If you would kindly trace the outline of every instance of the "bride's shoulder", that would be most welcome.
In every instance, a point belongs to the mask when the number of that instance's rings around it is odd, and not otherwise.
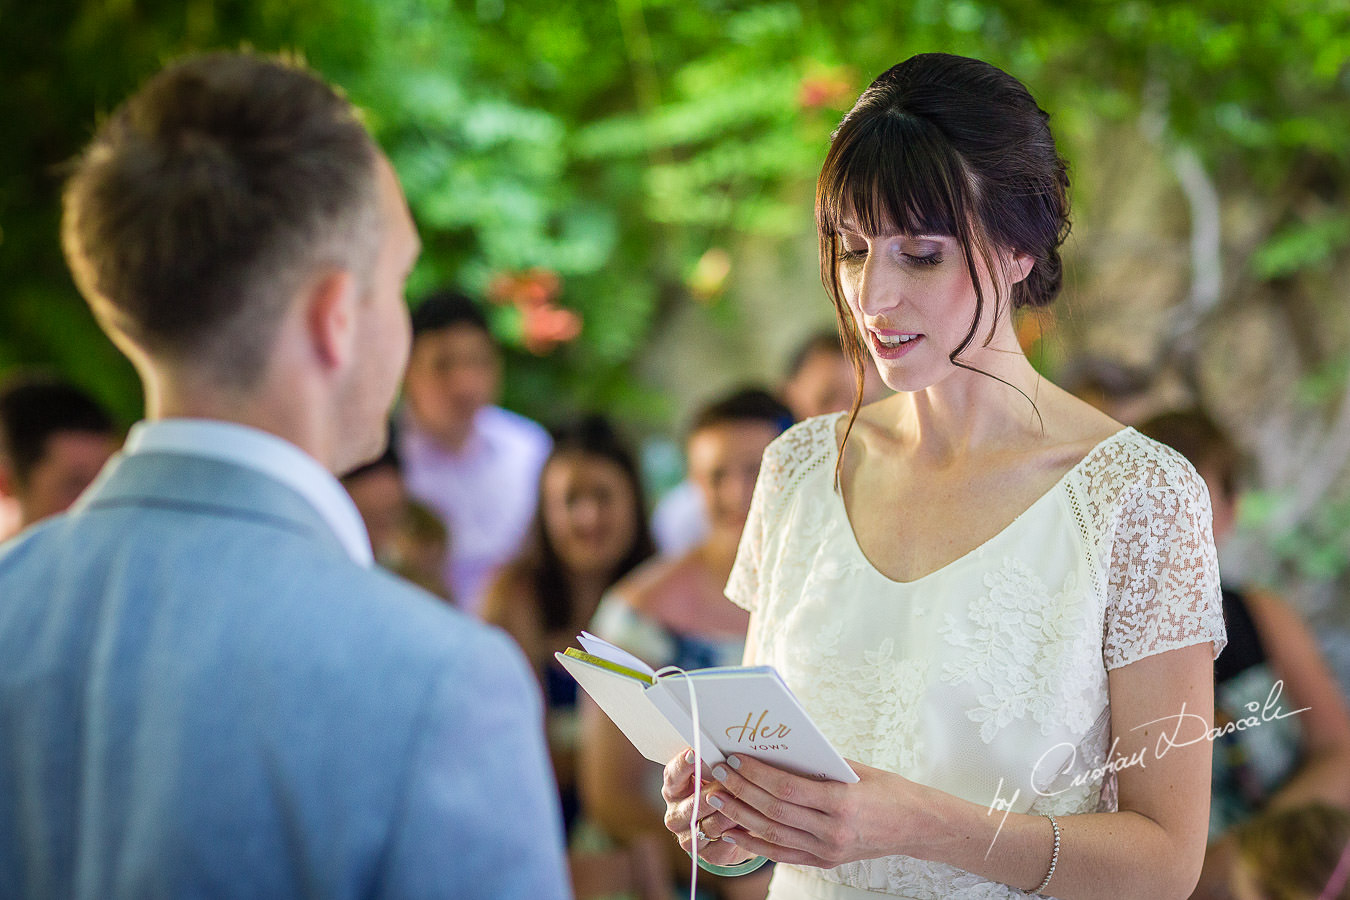
[[[1080,468],[1083,480],[1100,496],[1110,497],[1120,503],[1160,492],[1197,499],[1204,490],[1203,481],[1188,460],[1175,450],[1143,434],[1129,426],[1123,426],[1099,442],[1089,453]]]
[[[806,419],[788,428],[767,447],[763,458],[759,476],[766,489],[776,494],[781,494],[794,488],[804,475],[814,470],[824,462],[833,458],[836,448],[835,432],[837,423],[846,418],[848,413],[832,413]]]

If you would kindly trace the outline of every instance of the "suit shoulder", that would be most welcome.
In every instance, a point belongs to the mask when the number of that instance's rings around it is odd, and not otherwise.
[[[333,612],[345,614],[349,627],[402,645],[402,652],[439,656],[469,654],[477,657],[486,648],[495,654],[515,646],[499,629],[469,616],[440,598],[379,567],[366,568],[352,564],[327,570],[316,584],[332,600]]]

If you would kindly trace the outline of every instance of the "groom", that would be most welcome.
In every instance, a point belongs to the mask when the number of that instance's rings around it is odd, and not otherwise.
[[[373,567],[369,542],[355,508],[332,476],[378,455],[410,342],[403,283],[420,249],[395,173],[344,100],[313,74],[278,59],[214,54],[179,63],[156,76],[102,126],[65,188],[63,241],[74,276],[103,328],[136,366],[145,388],[147,417],[74,508],[0,548],[0,897],[374,897],[563,898],[568,893],[555,791],[545,752],[536,682],[509,640]]]

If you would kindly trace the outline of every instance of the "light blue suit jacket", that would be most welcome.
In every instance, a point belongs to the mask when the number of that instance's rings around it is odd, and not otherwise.
[[[315,510],[291,488],[250,469],[196,457],[150,452],[115,458],[73,512],[39,526],[0,549],[0,897],[63,898],[325,897],[561,898],[569,895],[556,795],[543,740],[537,684],[510,638],[460,614],[395,577],[356,565]]]

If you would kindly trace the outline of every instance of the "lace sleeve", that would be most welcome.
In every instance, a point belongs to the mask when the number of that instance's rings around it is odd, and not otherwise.
[[[1209,640],[1216,658],[1226,642],[1216,554],[1213,542],[1209,496],[1202,479],[1179,458],[1170,467],[1165,459],[1154,462],[1160,467],[1125,493],[1115,519],[1109,573],[1103,656],[1108,671],[1152,655]]]
[[[761,610],[764,586],[763,576],[769,541],[774,537],[780,524],[780,511],[788,494],[794,489],[801,475],[833,447],[834,424],[839,415],[812,418],[791,427],[771,443],[765,452],[752,497],[752,502],[742,534],[736,559],[725,590],[726,596],[739,606],[754,613]]]

